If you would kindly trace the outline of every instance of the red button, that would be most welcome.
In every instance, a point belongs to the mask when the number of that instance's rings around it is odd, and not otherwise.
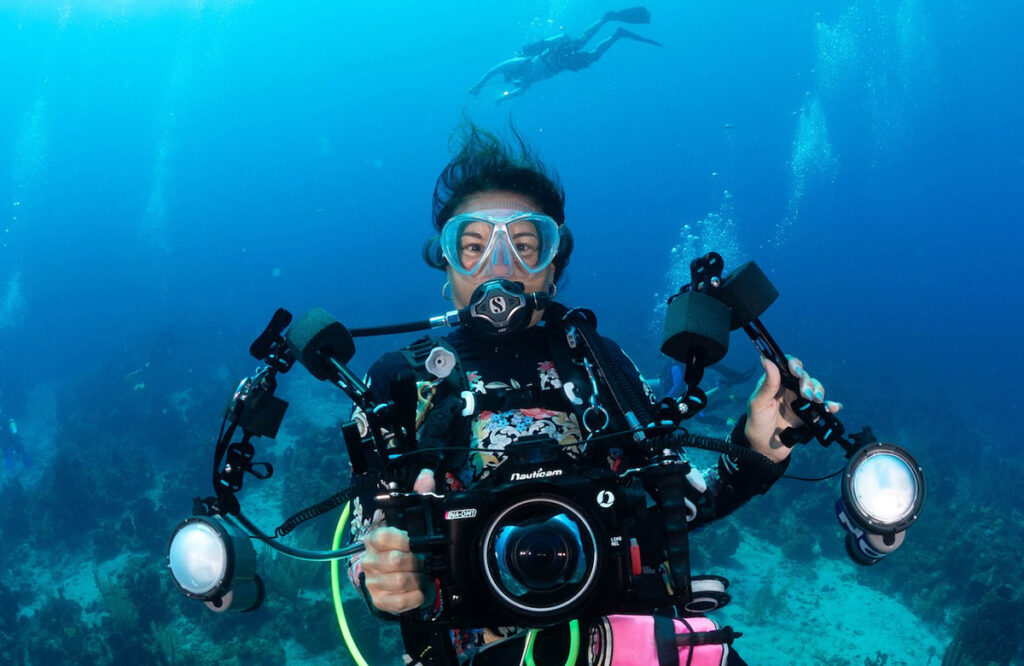
[[[641,555],[639,547],[636,538],[630,538],[630,556],[633,575],[639,576],[642,572]]]

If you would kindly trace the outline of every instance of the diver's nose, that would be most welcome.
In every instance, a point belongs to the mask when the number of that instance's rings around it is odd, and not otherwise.
[[[499,243],[495,249],[489,266],[491,275],[496,276],[508,276],[512,274],[514,270],[514,261],[509,248],[506,243]]]

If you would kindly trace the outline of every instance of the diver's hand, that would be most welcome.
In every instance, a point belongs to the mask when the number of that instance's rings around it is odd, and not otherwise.
[[[762,362],[765,372],[755,388],[748,403],[747,418],[744,434],[754,450],[776,462],[782,462],[791,454],[792,449],[781,442],[781,432],[787,428],[801,426],[802,422],[789,405],[797,396],[793,391],[782,388],[780,369],[763,357]],[[789,371],[800,380],[801,398],[818,403],[824,403],[829,412],[835,414],[841,409],[841,403],[824,400],[824,388],[820,382],[806,373],[800,359],[788,356]]]
[[[393,527],[379,527],[368,533],[364,539],[365,552],[360,562],[365,577],[364,584],[375,608],[381,611],[396,614],[412,610],[433,602],[434,589],[423,573],[423,558],[410,552],[408,533]],[[421,471],[414,484],[413,491],[424,494],[435,490],[434,472],[425,469]]]

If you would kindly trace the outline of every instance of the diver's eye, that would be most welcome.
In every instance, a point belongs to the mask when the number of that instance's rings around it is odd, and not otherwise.
[[[463,244],[460,251],[463,256],[476,256],[483,252],[484,248],[483,244],[474,242]]]
[[[470,269],[479,261],[485,249],[485,245],[478,242],[469,242],[462,245],[460,249],[460,260],[464,269]]]
[[[528,243],[518,243],[516,246],[516,250],[522,260],[531,266],[535,264],[537,259],[538,251],[537,247],[535,245]]]

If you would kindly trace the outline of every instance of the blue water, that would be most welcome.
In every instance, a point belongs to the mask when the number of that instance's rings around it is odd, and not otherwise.
[[[194,431],[215,434],[219,415],[212,405],[186,424],[167,412],[167,396],[194,388],[222,398],[252,365],[245,348],[278,306],[298,313],[320,304],[350,327],[404,321],[441,313],[441,274],[421,263],[434,179],[450,156],[449,136],[464,114],[499,131],[513,124],[562,178],[576,247],[560,299],[597,310],[603,332],[619,341],[646,373],[657,375],[661,305],[694,255],[717,249],[732,267],[753,258],[782,294],[763,319],[785,350],[803,358],[845,408],[844,420],[914,449],[933,479],[931,540],[909,541],[893,558],[941,569],[941,552],[992,548],[967,578],[978,588],[915,604],[909,591],[878,583],[950,636],[987,585],[1021,581],[1019,500],[1010,495],[1024,463],[1015,415],[1024,400],[1020,263],[1024,161],[1023,5],[1009,1],[855,0],[789,3],[649,3],[652,24],[630,27],[666,46],[621,41],[591,68],[538,83],[524,96],[496,106],[497,83],[474,99],[466,92],[482,73],[523,45],[562,30],[576,36],[607,7],[581,2],[308,3],[51,1],[0,4],[0,408],[18,420],[38,464],[22,476],[26,494],[47,493],[58,511],[62,489],[52,478],[69,449],[90,466],[105,455],[182,474],[184,457],[205,462],[207,444],[174,440]],[[0,529],[12,547],[0,548],[0,571],[13,571],[21,553],[47,549],[46,533],[13,529],[9,513],[0,512]],[[188,498],[208,491],[205,467],[179,489],[182,505],[155,504],[159,532],[189,510]],[[112,501],[78,537],[91,543],[127,509]],[[830,471],[838,456],[811,446],[798,452],[807,471]],[[988,526],[977,542],[946,536],[950,518]],[[362,343],[353,366],[361,370],[399,339]],[[34,608],[44,591],[20,589],[9,608]],[[729,361],[739,366],[753,359],[747,342],[736,335]],[[184,612],[169,595],[165,625]],[[95,430],[69,428],[92,410]],[[89,562],[97,567],[112,556],[89,550]],[[144,636],[153,620],[142,611],[137,630]],[[139,496],[129,482],[108,493]],[[41,615],[21,610],[22,623],[39,623]]]

